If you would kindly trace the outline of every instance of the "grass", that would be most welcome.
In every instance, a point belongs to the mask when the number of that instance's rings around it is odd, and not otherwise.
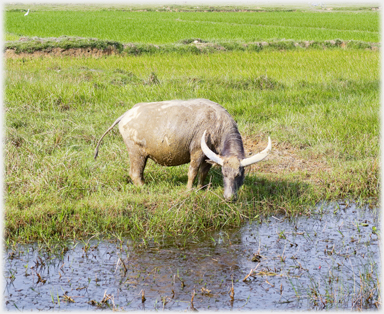
[[[218,54],[167,54],[94,58],[75,58],[63,57],[7,59],[5,65],[7,70],[5,96],[6,123],[5,168],[6,209],[5,214],[5,234],[7,241],[51,241],[56,239],[83,238],[98,234],[149,238],[155,236],[191,235],[211,229],[239,226],[243,221],[278,212],[293,216],[310,212],[317,201],[345,198],[377,201],[379,188],[379,52],[359,49],[309,50],[244,52],[235,51]],[[196,98],[207,98],[222,104],[234,117],[244,138],[247,153],[259,151],[265,145],[268,134],[272,138],[273,152],[269,159],[248,169],[245,184],[240,191],[238,203],[224,203],[220,169],[211,169],[209,176],[209,186],[206,190],[186,192],[188,165],[166,168],[149,161],[145,173],[147,185],[140,187],[132,186],[128,175],[129,157],[117,129],[104,139],[97,162],[93,161],[93,152],[98,139],[117,117],[138,102]]]
[[[173,43],[188,38],[199,38],[210,41],[226,41],[241,40],[247,42],[264,40],[269,41],[278,39],[307,40],[321,41],[338,38],[342,40],[355,40],[369,42],[379,42],[379,14],[375,11],[329,12],[298,11],[286,12],[277,11],[257,12],[160,12],[153,11],[139,12],[124,10],[109,10],[87,11],[71,10],[47,11],[36,8],[28,16],[24,16],[24,12],[17,9],[8,9],[5,13],[5,19],[6,40],[14,40],[14,36],[30,36],[46,37],[73,36],[88,37],[123,42],[160,44]]]

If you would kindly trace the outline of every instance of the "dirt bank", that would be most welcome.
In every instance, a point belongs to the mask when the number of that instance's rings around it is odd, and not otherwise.
[[[5,58],[23,58],[55,56],[59,56],[82,57],[99,57],[119,54],[118,50],[114,47],[111,46],[105,49],[90,48],[71,48],[67,49],[61,48],[50,48],[52,49],[34,51],[30,53],[28,52],[23,52],[17,53],[15,49],[5,49]]]

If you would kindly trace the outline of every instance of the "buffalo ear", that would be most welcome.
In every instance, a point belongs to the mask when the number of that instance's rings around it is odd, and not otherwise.
[[[201,139],[200,146],[202,151],[205,155],[207,157],[211,160],[221,165],[223,165],[223,161],[220,156],[213,152],[207,145],[205,141],[206,130],[205,130]]]
[[[207,159],[204,161],[210,164],[214,166],[212,167],[219,167],[221,166],[217,163],[209,159]]]

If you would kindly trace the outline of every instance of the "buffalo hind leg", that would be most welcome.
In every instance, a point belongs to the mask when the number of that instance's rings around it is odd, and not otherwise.
[[[129,158],[131,159],[130,170],[129,174],[132,180],[135,185],[142,185],[145,183],[143,174],[146,163],[148,158],[143,156],[135,156],[135,158]]]
[[[129,174],[132,180],[135,185],[142,185],[145,183],[143,173],[147,162],[148,156],[142,154],[138,148],[134,146],[132,147],[135,147],[127,150],[129,150],[130,162],[130,169]]]

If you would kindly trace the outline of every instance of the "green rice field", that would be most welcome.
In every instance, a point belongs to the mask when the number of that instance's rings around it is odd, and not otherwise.
[[[356,40],[370,42],[378,42],[380,37],[379,30],[379,15],[376,11],[328,12],[313,12],[303,11],[283,12],[279,11],[253,12],[139,12],[124,10],[76,11],[46,11],[33,9],[28,16],[24,16],[24,11],[6,11],[5,18],[6,40],[11,40],[13,35],[22,36],[57,37],[64,35],[69,36],[92,37],[100,39],[139,43],[151,43],[155,44],[172,43],[188,38],[199,38],[210,41],[217,40],[239,40],[247,42],[261,40],[269,41],[273,39],[320,40],[338,39],[347,40]]]

